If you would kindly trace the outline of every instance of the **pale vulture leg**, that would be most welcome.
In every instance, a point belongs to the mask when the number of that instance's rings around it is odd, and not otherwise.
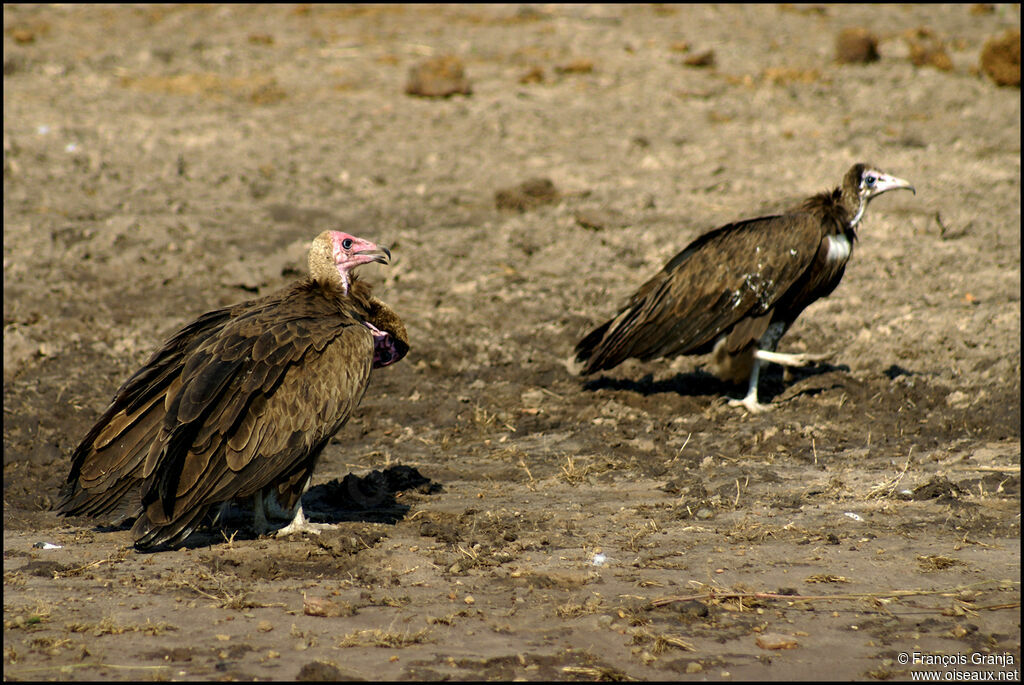
[[[795,354],[779,353],[774,351],[786,328],[786,324],[782,322],[775,322],[770,325],[759,341],[758,348],[755,353],[749,379],[748,392],[742,400],[729,400],[730,406],[742,406],[752,413],[760,413],[771,408],[771,405],[759,403],[757,396],[760,368],[763,363],[774,363],[787,367],[795,367],[804,366],[813,362],[822,361],[832,356],[828,354],[813,354],[807,353]]]
[[[771,408],[770,405],[759,403],[757,395],[758,391],[759,374],[761,363],[760,359],[761,349],[758,352],[752,366],[747,393],[743,399],[729,399],[729,405],[735,407],[744,406],[750,413],[761,413]]]
[[[263,490],[259,490],[253,496],[253,528],[257,535],[263,535],[270,531],[270,527],[268,523],[264,506]]]
[[[760,349],[755,352],[756,359],[766,362],[772,362],[780,365],[794,367],[806,366],[808,364],[829,359],[833,356],[831,353],[819,354],[804,353],[796,354],[779,353],[766,350]]]
[[[747,394],[742,400],[733,399],[729,401],[730,406],[742,406],[752,413],[760,413],[770,409],[772,405],[759,403],[757,395],[760,368],[762,364],[770,362],[789,367],[800,367],[817,361],[821,361],[831,358],[832,354],[812,354],[808,353],[794,354],[780,353],[762,349],[758,349],[755,354],[755,359],[752,367]]]

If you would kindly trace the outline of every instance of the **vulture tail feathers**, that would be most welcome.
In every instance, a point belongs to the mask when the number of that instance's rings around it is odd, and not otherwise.
[[[607,331],[615,319],[606,322],[593,330],[578,343],[575,349],[575,363],[582,366],[579,371],[579,375],[589,375],[603,368],[600,364],[601,358],[595,354]]]
[[[207,506],[194,508],[184,516],[168,524],[154,524],[146,514],[139,516],[131,531],[136,549],[143,551],[157,551],[162,548],[174,546],[183,542],[202,521],[211,507]]]

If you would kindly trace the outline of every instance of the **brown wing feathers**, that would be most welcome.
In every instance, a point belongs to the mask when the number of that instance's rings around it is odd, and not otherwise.
[[[872,198],[895,189],[915,190],[911,184],[867,164],[857,163],[847,171],[839,188],[812,196],[788,213],[726,225],[700,236],[667,263],[663,270],[641,287],[616,317],[592,330],[576,347],[575,367],[582,375],[613,367],[630,356],[641,359],[713,352],[712,368],[724,378],[735,381],[745,374],[748,379],[748,394],[738,403],[755,412],[765,408],[756,400],[761,359],[799,366],[817,355],[758,355],[756,351],[773,352],[780,339],[808,304],[833,292],[842,277],[856,237],[856,228]]]
[[[294,506],[310,476],[318,454],[362,399],[375,358],[375,340],[387,340],[389,364],[403,357],[409,346],[401,320],[348,270],[361,263],[390,260],[390,254],[369,242],[336,232],[324,232],[311,247],[310,265],[322,280],[307,279],[273,295],[205,314],[172,336],[117,392],[108,408],[72,455],[72,466],[58,506],[60,513],[111,517],[113,524],[137,516],[133,534],[140,549],[182,542],[214,505],[272,487],[284,496],[285,506]]]
[[[148,514],[137,521],[135,532],[144,546],[179,541],[191,531],[184,513],[218,500],[244,497],[274,482],[275,476],[307,458],[315,443],[338,430],[365,390],[373,348],[371,333],[354,316],[324,310],[321,302],[301,297],[279,321],[270,314],[243,318],[228,325],[210,348],[194,356],[181,374],[187,389],[167,412],[153,476],[143,487],[142,503]],[[353,364],[360,369],[354,376],[345,367]],[[331,422],[317,430],[322,417]],[[334,368],[324,368],[326,359],[334,363]]]
[[[159,485],[144,496],[148,514],[137,521],[135,531],[141,544],[150,546],[179,541],[189,534],[195,521],[186,515],[195,508],[208,508],[208,503],[246,496],[282,480],[295,479],[296,468],[305,476],[312,468],[312,459],[327,440],[345,421],[362,396],[369,376],[372,345],[368,331],[357,324],[346,327],[344,335],[360,338],[354,349],[344,344],[328,346],[322,355],[310,347],[308,353],[318,359],[303,358],[303,369],[313,367],[316,372],[310,376],[286,373],[278,392],[255,398],[251,408],[268,413],[265,419],[252,413],[254,430],[244,439],[237,439],[245,432],[214,436],[206,452],[200,453],[194,448],[186,455],[180,478],[173,490],[161,494]],[[319,416],[333,415],[336,419],[328,425],[316,427]],[[350,356],[358,356],[357,370],[337,368],[349,366]],[[296,392],[309,383],[307,399]],[[166,473],[175,474],[179,469],[167,468]],[[341,372],[332,377],[330,371]],[[174,506],[168,511],[168,502]]]
[[[193,346],[218,329],[229,316],[227,309],[207,313],[169,339],[150,359],[145,365],[119,388],[110,405],[72,455],[72,467],[62,491],[62,501],[58,507],[62,513],[106,517],[115,525],[141,512],[137,490],[141,466],[162,424],[168,390],[173,387],[182,361]]]
[[[586,374],[613,367],[630,357],[646,360],[661,357],[702,351],[726,330],[751,316],[758,320],[758,325],[749,326],[750,335],[763,333],[760,320],[809,265],[813,256],[806,246],[809,239],[816,245],[820,238],[813,223],[792,215],[781,215],[727,225],[701,236],[679,253],[656,275],[641,287],[617,317],[599,327],[577,345],[577,360],[584,364],[581,373]],[[771,235],[773,240],[764,240],[765,233]]]

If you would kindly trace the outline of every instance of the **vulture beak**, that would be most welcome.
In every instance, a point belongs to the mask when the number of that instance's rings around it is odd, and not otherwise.
[[[870,193],[868,197],[874,197],[888,191],[898,189],[905,189],[909,190],[916,195],[916,190],[909,182],[903,179],[880,172],[874,172],[875,179],[875,183],[869,190]]]
[[[361,258],[361,263],[378,262],[385,264],[389,264],[391,259],[391,254],[387,247],[378,247],[373,244],[370,248],[357,251],[353,254]]]

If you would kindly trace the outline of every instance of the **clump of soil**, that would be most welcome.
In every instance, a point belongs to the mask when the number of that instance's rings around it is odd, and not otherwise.
[[[876,36],[866,29],[861,27],[848,27],[839,32],[836,38],[836,60],[840,63],[871,63],[879,60],[878,43]]]
[[[1000,37],[990,38],[984,45],[980,59],[981,70],[987,75],[999,86],[1020,86],[1020,49],[1021,35],[1019,30],[1010,30]]]
[[[426,60],[414,66],[410,70],[405,92],[411,95],[434,98],[443,98],[455,95],[472,95],[472,85],[465,73],[464,65],[457,57],[450,55],[444,55]]]
[[[556,202],[559,198],[559,194],[553,182],[548,178],[530,178],[510,188],[501,189],[495,192],[495,205],[498,209],[511,210],[523,212],[539,206]]]
[[[953,63],[946,50],[944,41],[931,29],[921,27],[905,32],[904,38],[909,48],[909,59],[916,66],[931,66],[942,71],[953,71]]]

